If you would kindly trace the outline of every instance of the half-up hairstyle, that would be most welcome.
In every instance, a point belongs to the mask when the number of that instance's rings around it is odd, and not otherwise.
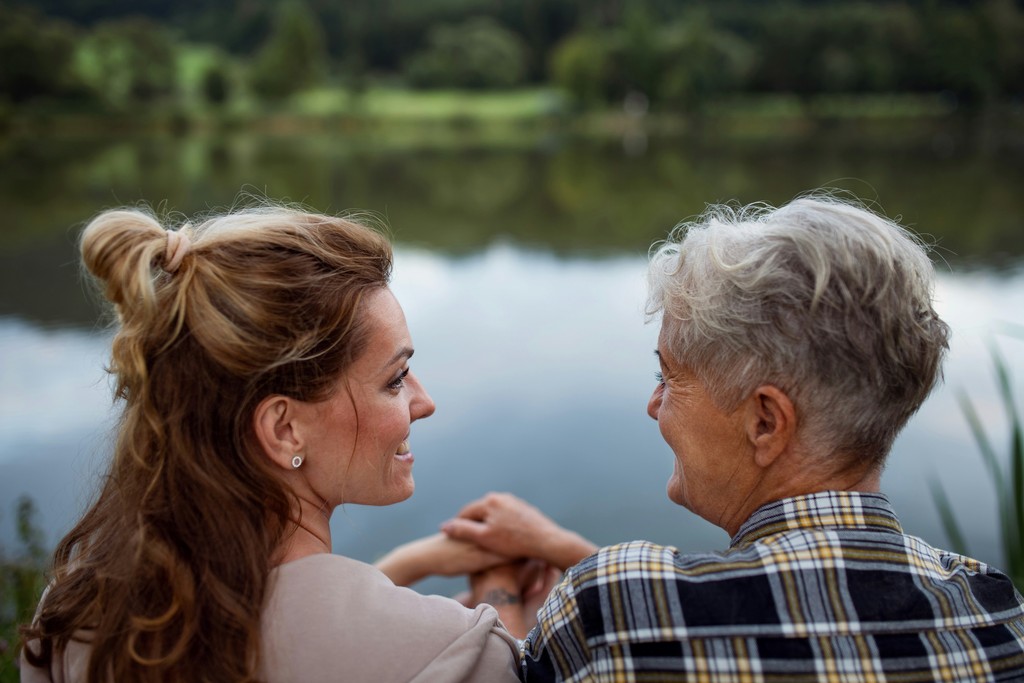
[[[368,332],[360,302],[366,293],[388,285],[392,262],[390,243],[379,232],[346,219],[275,207],[234,211],[170,233],[151,214],[137,210],[107,210],[89,223],[81,238],[82,260],[114,307],[118,324],[109,369],[116,379],[116,396],[123,406],[113,458],[97,500],[55,550],[53,580],[35,622],[23,630],[26,659],[35,666],[49,667],[71,640],[84,640],[90,648],[88,681],[251,681],[258,666],[260,617],[273,554],[286,530],[293,500],[255,440],[254,409],[267,395],[280,394],[304,401],[326,400],[338,378],[365,348]]]

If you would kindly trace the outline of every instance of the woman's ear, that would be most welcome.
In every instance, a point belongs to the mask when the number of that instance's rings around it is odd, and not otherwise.
[[[756,388],[750,398],[749,408],[747,416],[747,436],[754,449],[755,462],[762,468],[770,466],[784,453],[795,445],[796,429],[797,423],[795,406],[785,392],[772,385],[764,385]]]
[[[298,423],[299,407],[296,400],[280,395],[271,395],[261,401],[254,413],[254,429],[259,442],[268,458],[278,466],[287,469],[293,469],[293,460],[296,456],[303,457],[304,445]]]

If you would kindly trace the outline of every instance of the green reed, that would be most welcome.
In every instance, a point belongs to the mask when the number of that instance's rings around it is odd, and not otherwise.
[[[961,410],[968,424],[994,488],[999,524],[1000,540],[1004,555],[1005,570],[1018,588],[1024,588],[1024,431],[1010,379],[1009,368],[994,343],[991,350],[1000,398],[1008,419],[1009,431],[1008,458],[1001,457],[983,426],[973,403],[965,391],[959,391],[958,398]],[[956,552],[967,554],[967,545],[949,500],[942,486],[936,479],[931,482],[932,495],[944,528]]]
[[[45,574],[49,556],[44,546],[43,534],[36,522],[36,510],[33,501],[27,497],[21,497],[15,505],[18,546],[13,555],[0,546],[0,683],[16,683],[19,678],[19,672],[15,665],[17,656],[18,626],[31,620],[46,581]]]

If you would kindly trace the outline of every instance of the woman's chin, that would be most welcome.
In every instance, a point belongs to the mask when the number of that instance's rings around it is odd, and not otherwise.
[[[669,479],[666,486],[666,491],[667,497],[674,503],[686,507],[685,499],[682,492],[682,483],[674,473]]]
[[[415,489],[415,485],[411,475],[410,475],[405,483],[404,481],[396,492],[394,498],[389,504],[394,504],[402,502],[410,498],[413,494]]]

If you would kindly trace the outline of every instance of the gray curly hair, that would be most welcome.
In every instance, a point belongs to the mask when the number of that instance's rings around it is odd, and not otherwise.
[[[922,242],[895,222],[851,202],[824,193],[799,198],[777,209],[764,204],[710,206],[698,219],[676,226],[668,240],[652,247],[649,275],[648,317],[662,313],[662,333],[671,354],[696,374],[720,409],[733,411],[758,385],[773,384],[787,393],[798,409],[800,439],[822,453],[853,455],[881,465],[895,437],[941,377],[941,361],[948,347],[949,329],[932,308],[934,270]]]

